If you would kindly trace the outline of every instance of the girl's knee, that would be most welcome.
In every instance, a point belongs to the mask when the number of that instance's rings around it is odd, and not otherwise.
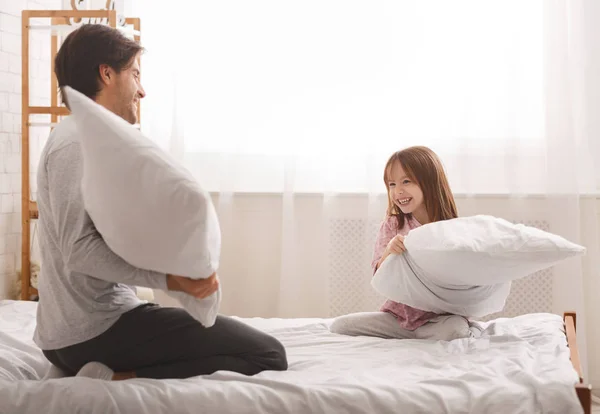
[[[352,330],[350,329],[351,325],[349,319],[347,315],[341,316],[334,319],[329,328],[330,332],[333,333],[343,335],[349,335]]]
[[[398,324],[395,317],[388,313],[384,312],[360,312],[341,316],[334,319],[330,326],[330,332],[348,336],[372,336],[384,338],[397,338]]]

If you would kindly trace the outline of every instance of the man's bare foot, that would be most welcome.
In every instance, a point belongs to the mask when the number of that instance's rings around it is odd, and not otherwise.
[[[82,367],[76,376],[100,379],[108,381],[116,381],[125,380],[129,379],[136,378],[136,374],[132,371],[128,372],[119,372],[115,373],[112,369],[101,363],[97,362],[89,362]]]
[[[114,371],[105,365],[101,363],[93,361],[86,364],[80,369],[76,376],[92,378],[105,380],[109,381],[113,379]]]

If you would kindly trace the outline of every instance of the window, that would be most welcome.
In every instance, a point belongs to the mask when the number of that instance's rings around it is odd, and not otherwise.
[[[474,157],[504,155],[512,150],[533,154],[543,143],[544,129],[543,0],[487,2],[473,0],[433,1],[355,1],[341,0],[286,2],[272,0],[238,1],[188,3],[177,11],[187,10],[183,21],[162,16],[163,40],[150,45],[146,58],[163,67],[177,61],[177,106],[183,113],[177,132],[183,137],[180,148],[186,163],[210,188],[237,191],[280,191],[290,185],[298,191],[382,191],[380,174],[386,157],[394,151],[413,144],[428,145],[438,152],[447,164],[468,162]],[[167,33],[175,33],[179,48],[173,48],[173,38]],[[153,31],[145,22],[145,33]]]

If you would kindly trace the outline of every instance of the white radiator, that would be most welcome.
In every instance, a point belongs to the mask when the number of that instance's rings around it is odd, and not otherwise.
[[[334,317],[355,312],[372,311],[378,310],[385,298],[376,293],[369,283],[372,275],[370,264],[372,258],[374,242],[381,222],[355,218],[334,218],[329,220],[329,316]],[[501,317],[512,317],[523,314],[542,312],[552,312],[553,294],[553,272],[550,268],[513,282],[510,294],[503,312],[486,316],[485,320]],[[549,232],[549,224],[545,221],[513,221],[544,230]]]

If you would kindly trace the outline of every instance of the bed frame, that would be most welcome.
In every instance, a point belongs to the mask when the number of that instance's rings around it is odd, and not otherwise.
[[[592,388],[590,384],[585,384],[577,345],[576,330],[576,312],[564,312],[564,321],[566,337],[570,351],[571,362],[579,377],[579,383],[575,385],[575,390],[582,406],[585,414],[591,414],[592,398]]]

